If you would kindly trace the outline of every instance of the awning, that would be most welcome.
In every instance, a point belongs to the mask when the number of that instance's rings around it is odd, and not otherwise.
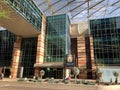
[[[63,62],[61,63],[48,63],[38,64],[34,64],[34,67],[63,67],[64,66]]]

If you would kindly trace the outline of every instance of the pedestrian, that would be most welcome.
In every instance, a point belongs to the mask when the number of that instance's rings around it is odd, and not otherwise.
[[[2,76],[0,72],[0,81],[2,78]]]
[[[1,78],[3,81],[4,77],[4,74],[2,72],[1,74]]]
[[[71,79],[69,75],[68,80],[70,80]]]

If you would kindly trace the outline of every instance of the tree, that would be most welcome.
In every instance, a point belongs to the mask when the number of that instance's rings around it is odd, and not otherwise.
[[[77,75],[79,75],[80,71],[77,67],[74,67],[73,70],[73,72],[75,76],[75,83],[76,81]]]
[[[5,11],[3,8],[4,4],[8,3],[7,2],[3,0],[0,0],[0,19],[3,18],[9,19],[10,11],[9,9],[5,9]]]
[[[43,76],[44,76],[45,72],[46,71],[42,70],[40,72],[41,80]]]
[[[103,74],[98,67],[96,70],[97,82],[99,85]]]
[[[113,72],[113,74],[115,77],[115,84],[118,84],[118,79],[119,73],[117,72]]]
[[[104,73],[101,72],[97,72],[97,82],[99,85],[102,77],[102,75]]]

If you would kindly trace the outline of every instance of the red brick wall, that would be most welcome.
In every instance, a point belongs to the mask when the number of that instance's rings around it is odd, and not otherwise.
[[[42,23],[41,32],[38,36],[37,50],[36,57],[36,64],[42,64],[44,61],[44,47],[45,37],[46,23],[46,17],[44,16],[42,16]]]
[[[94,54],[93,45],[93,41],[92,37],[86,36],[80,36],[78,37],[77,38],[77,46],[78,60],[78,66],[81,71],[80,76],[79,74],[79,78],[85,78],[83,79],[88,78],[90,79],[94,77],[94,75],[92,75],[92,72],[95,66],[94,61]]]

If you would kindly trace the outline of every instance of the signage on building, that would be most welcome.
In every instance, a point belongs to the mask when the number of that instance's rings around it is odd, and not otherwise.
[[[66,58],[66,67],[74,67],[75,63],[74,62],[74,56],[72,54],[68,54]]]

